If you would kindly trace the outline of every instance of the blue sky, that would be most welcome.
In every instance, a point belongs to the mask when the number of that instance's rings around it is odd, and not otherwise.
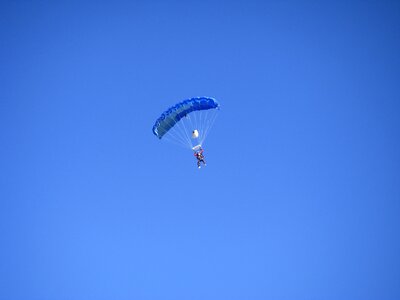
[[[400,159],[400,38],[400,4],[396,1],[188,1],[3,1],[0,6],[0,141],[0,299],[306,299],[400,299]],[[196,96],[213,96],[221,103],[221,112],[204,146],[208,166],[198,171],[192,152],[158,140],[151,131],[154,122],[163,110],[179,101]]]

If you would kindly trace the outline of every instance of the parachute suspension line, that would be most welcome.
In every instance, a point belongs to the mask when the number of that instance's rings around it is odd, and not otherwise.
[[[198,125],[197,116],[196,112],[194,112],[192,120],[193,121],[192,128],[194,130],[198,130]]]
[[[186,146],[186,141],[179,136],[175,130],[171,131],[171,129],[163,138],[169,141],[173,142],[182,146]]]
[[[179,127],[181,132],[183,132],[186,137],[186,141],[190,149],[192,147],[191,144],[192,146],[191,142],[190,137],[187,132],[186,125],[185,127],[185,122],[187,117],[184,118],[186,119],[182,118],[180,122],[177,123]]]
[[[199,138],[199,144],[202,144],[203,140],[204,133],[205,129],[204,124],[205,126],[205,119],[206,111],[201,111],[199,115],[199,131],[200,129]]]
[[[203,111],[199,111],[199,132],[200,130],[199,135],[199,141],[201,145],[202,137],[204,134],[204,117],[205,111],[201,110]]]
[[[189,143],[191,149],[193,147],[192,136],[192,132],[191,128],[192,128],[191,122],[192,122],[190,117],[189,114],[183,123],[183,126],[188,139],[188,143]]]
[[[197,127],[198,127],[197,112],[194,112],[193,114],[194,122],[194,126]],[[198,128],[193,128],[198,130],[200,129]]]
[[[177,136],[179,135],[181,143],[186,147],[186,145],[188,141],[184,134],[180,128],[182,126],[178,126],[180,125],[178,122],[174,121],[174,127],[172,127],[172,133],[176,135]]]
[[[199,145],[201,139],[202,131],[202,126],[199,116],[201,116],[201,111],[195,111],[194,113],[193,111],[194,125],[194,129],[197,130],[198,134],[198,137],[193,140],[193,146],[195,146]]]
[[[207,112],[207,116],[205,121],[204,124],[204,136],[203,134],[202,141],[204,141],[205,140],[212,125],[212,118],[214,118],[216,114],[213,112],[210,117],[210,112]]]
[[[200,111],[193,111],[191,114],[192,117],[193,115],[193,119],[192,130],[197,130],[199,135],[198,137],[192,140],[194,144],[192,145],[195,146],[197,145],[199,140],[200,140],[201,132],[201,125],[198,119],[198,115],[200,114]]]
[[[204,136],[202,137],[201,144],[205,140],[209,132],[209,131],[212,127],[213,126],[218,115],[217,110],[214,110],[211,117],[209,118],[207,118],[207,127],[206,125]]]
[[[202,119],[203,111],[198,111],[197,115],[196,113],[197,122],[196,126],[198,127],[199,135],[198,140],[198,144],[200,144],[201,138],[203,134],[203,128]]]
[[[192,134],[193,129],[190,128],[193,128],[192,121],[190,116],[189,114],[185,123],[183,123],[183,124],[185,128],[185,132],[186,132],[188,136],[188,140],[191,148],[193,147],[193,143]]]
[[[182,145],[186,147],[187,143],[187,139],[183,135],[179,129],[179,127],[180,126],[176,125],[170,130],[171,134],[170,136],[171,136],[178,140]]]
[[[202,138],[202,136],[204,132],[203,124],[202,119],[202,115],[205,113],[202,111],[197,111],[195,114],[197,119],[196,126],[198,128],[196,128],[199,132],[199,136],[197,140],[198,145],[199,144]]]
[[[171,136],[168,136],[166,135],[162,138],[166,140],[166,141],[181,147],[184,146],[186,149],[186,142],[181,141],[176,139],[171,138]]]
[[[188,141],[187,137],[184,136],[181,129],[179,131],[179,123],[173,120],[174,125],[165,136],[165,137],[169,136],[168,140],[171,141],[173,140],[178,143],[182,146],[186,147],[187,143],[188,145]]]
[[[203,110],[200,115],[200,119],[201,133],[200,144],[203,144],[204,139],[204,135],[206,128],[206,126],[205,128],[207,118],[208,110]]]
[[[201,117],[202,131],[202,135],[200,141],[202,144],[205,139],[205,135],[207,130],[207,122],[209,119],[209,115],[210,111],[208,110],[206,110],[202,112]]]
[[[196,123],[195,119],[196,115],[195,113],[193,114],[188,115],[188,116],[190,123],[191,132],[189,132],[189,134],[193,134],[194,129],[195,130],[199,128],[196,128]],[[191,142],[192,147],[193,146],[193,142]]]

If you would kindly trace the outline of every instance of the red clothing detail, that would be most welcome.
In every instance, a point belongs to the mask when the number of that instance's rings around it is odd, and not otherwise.
[[[202,154],[204,150],[203,149],[198,152],[195,152],[194,155],[195,157],[202,156]]]

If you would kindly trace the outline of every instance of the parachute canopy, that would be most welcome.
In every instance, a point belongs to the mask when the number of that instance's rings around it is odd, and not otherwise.
[[[152,130],[154,134],[161,140],[166,135],[176,142],[177,142],[186,146],[193,147],[191,139],[197,139],[196,144],[201,144],[204,140],[216,117],[216,113],[219,109],[219,104],[215,99],[208,97],[197,97],[195,98],[187,99],[171,107],[162,113],[155,123]]]

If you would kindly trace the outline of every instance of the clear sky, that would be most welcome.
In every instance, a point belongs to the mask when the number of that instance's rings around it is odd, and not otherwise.
[[[0,10],[0,300],[78,299],[198,300],[319,299],[400,299],[400,1],[210,1],[1,1]],[[215,97],[221,104],[220,114],[204,146],[208,166],[198,170],[191,151],[158,140],[151,132],[154,122],[163,110],[179,101],[196,96]]]

